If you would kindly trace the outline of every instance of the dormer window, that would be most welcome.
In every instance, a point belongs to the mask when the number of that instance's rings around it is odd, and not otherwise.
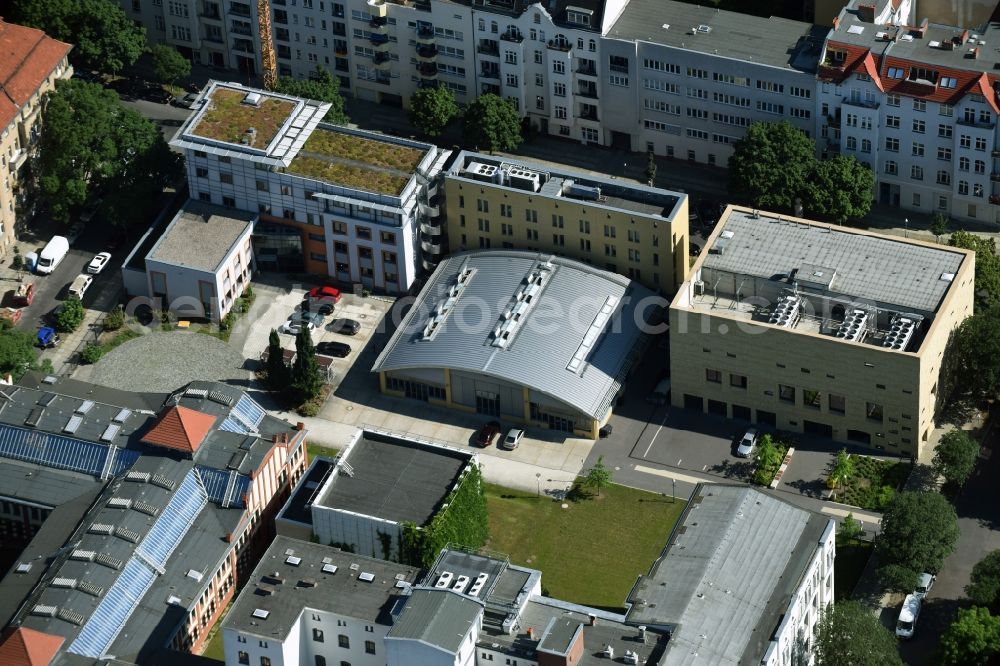
[[[831,50],[828,54],[830,60],[836,63],[843,63],[846,59],[846,52],[838,50]]]
[[[571,6],[567,8],[567,22],[570,23],[583,26],[591,26],[591,17],[593,12],[590,10]]]
[[[904,69],[896,67],[889,67],[887,75],[889,79],[902,79],[904,76]]]
[[[911,67],[908,80],[916,82],[927,82],[933,84],[937,82],[939,75],[937,71],[921,67]]]
[[[939,85],[944,88],[956,88],[957,84],[957,79],[954,77],[942,77],[940,81]]]

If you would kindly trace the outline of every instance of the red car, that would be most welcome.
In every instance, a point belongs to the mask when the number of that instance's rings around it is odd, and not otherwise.
[[[477,435],[476,441],[479,447],[485,448],[491,446],[495,442],[499,435],[501,430],[501,424],[495,421],[491,421],[482,426]]]
[[[322,287],[314,287],[308,292],[308,296],[313,299],[332,299],[335,304],[341,300],[341,291],[331,286],[324,286]]]

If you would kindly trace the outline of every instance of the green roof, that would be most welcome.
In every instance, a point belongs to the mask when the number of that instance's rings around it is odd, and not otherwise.
[[[262,95],[258,105],[243,103],[248,92],[218,87],[208,99],[200,119],[190,132],[195,135],[224,142],[245,145],[258,149],[265,149],[273,140],[296,107],[296,103],[290,100]],[[255,135],[251,142],[248,131],[252,127],[255,131]]]

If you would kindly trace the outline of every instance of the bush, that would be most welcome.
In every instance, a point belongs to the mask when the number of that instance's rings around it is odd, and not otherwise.
[[[121,304],[107,314],[103,322],[103,328],[107,331],[115,331],[120,329],[124,326],[126,318],[125,312]]]
[[[320,410],[321,404],[318,400],[311,400],[304,403],[297,409],[297,413],[302,416],[311,417],[317,416]]]
[[[756,467],[753,473],[752,480],[756,485],[769,486],[780,467],[789,447],[783,442],[775,439],[769,434],[764,434],[761,438],[755,457]]]
[[[85,311],[80,300],[75,298],[70,298],[64,302],[56,321],[56,326],[59,331],[66,333],[75,331],[83,321],[85,315]]]
[[[11,267],[15,270],[22,270],[24,267],[24,261],[23,257],[19,252],[15,252],[11,262]]]
[[[89,343],[79,355],[79,359],[82,364],[94,364],[102,357],[105,351],[104,347],[102,345],[95,343]]]

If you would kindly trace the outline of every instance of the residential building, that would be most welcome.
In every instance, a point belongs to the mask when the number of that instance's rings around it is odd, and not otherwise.
[[[556,171],[550,166],[462,151],[444,172],[444,183],[448,244],[454,250],[499,248],[528,250],[561,255],[626,276],[655,291],[672,294],[688,275],[688,197],[684,194],[566,169]]]
[[[797,507],[773,495],[739,484],[698,484],[661,553],[648,574],[640,577],[628,598],[627,623],[670,633],[663,660],[672,666],[759,664],[770,666],[813,663],[811,651],[814,630],[822,612],[834,603],[834,566],[836,543],[836,523],[832,518]]]
[[[74,72],[68,61],[68,54],[72,46],[48,37],[40,30],[10,23],[0,19],[0,50],[3,54],[0,64],[0,88],[5,92],[0,97],[0,257],[5,257],[14,238],[20,221],[31,214],[25,183],[26,168],[36,148],[40,132],[40,122],[43,96],[54,88],[57,80],[70,78]]]
[[[204,94],[206,102],[190,116],[170,143],[186,155],[189,187],[193,199],[259,215],[253,231],[253,259],[261,270],[302,271],[392,293],[407,291],[423,268],[433,266],[443,249],[438,245],[418,241],[419,228],[440,225],[436,177],[449,153],[426,144],[321,123],[330,105],[227,83],[212,82]]]
[[[884,0],[869,5],[855,0],[841,11],[826,39],[817,76],[821,145],[827,154],[839,153],[854,156],[874,170],[876,178],[876,197],[879,202],[927,214],[938,212],[950,217],[1000,222],[1000,145],[997,133],[997,120],[1000,109],[997,93],[1000,77],[995,74],[1000,59],[986,46],[1000,38],[997,24],[988,22],[980,28],[951,27],[915,21],[913,3]]]
[[[230,312],[237,299],[244,294],[249,285],[254,263],[250,237],[258,214],[192,200],[188,200],[149,250],[141,240],[124,264],[122,270],[126,291],[131,297],[147,297],[153,310],[171,310],[180,316],[211,319],[219,322]]]
[[[787,122],[815,137],[815,72],[824,32],[810,24],[775,17],[763,18],[668,0],[630,0],[601,43],[601,77],[604,115],[602,144],[725,167],[736,143],[754,121]]]
[[[670,307],[672,404],[768,427],[872,447],[899,455],[923,458],[942,395],[938,389],[944,352],[952,332],[973,312],[974,254],[967,250],[729,206]]]
[[[4,483],[4,501],[11,505],[44,508],[48,514],[1,584],[6,593],[0,600],[0,623],[48,635],[61,661],[114,655],[124,663],[146,663],[162,650],[196,651],[273,535],[273,517],[306,467],[305,432],[269,415],[243,391],[215,382],[194,382],[170,395],[134,394],[76,381],[28,374],[19,385],[6,388],[0,411],[0,466],[5,478],[29,475],[38,478],[38,484]],[[35,634],[8,632],[4,640],[22,641]]]
[[[335,460],[316,458],[276,519],[277,533],[305,540],[315,537],[322,544],[337,544],[353,552],[364,553],[387,560],[400,561],[404,524],[411,523],[422,529],[436,516],[448,508],[449,498],[465,481],[472,468],[478,465],[478,456],[466,450],[369,428],[357,431]]]
[[[624,383],[656,327],[649,323],[659,316],[666,301],[630,279],[561,257],[514,250],[492,250],[453,255],[442,261],[373,365],[383,393],[501,418],[505,421],[596,438],[608,419]]]

